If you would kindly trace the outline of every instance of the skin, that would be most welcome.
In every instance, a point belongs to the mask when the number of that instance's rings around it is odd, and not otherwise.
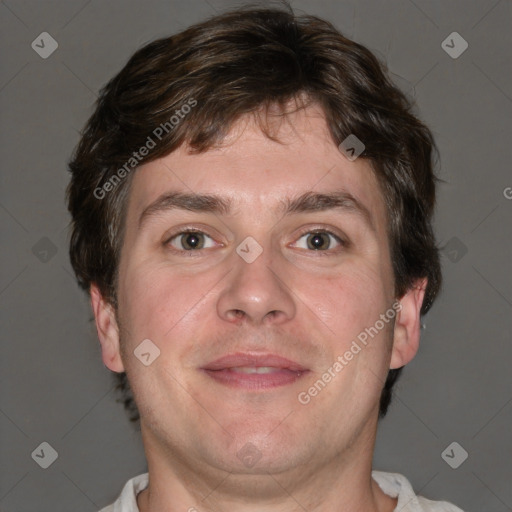
[[[137,498],[141,512],[213,511],[262,512],[330,512],[337,510],[392,512],[398,500],[385,495],[371,477],[380,396],[388,370],[406,365],[418,351],[420,310],[426,283],[424,279],[400,298],[402,311],[305,406],[298,401],[298,394],[312,386],[361,333],[390,308],[395,300],[384,201],[370,164],[366,159],[347,160],[332,141],[322,111],[315,104],[288,115],[283,123],[271,120],[281,143],[269,140],[249,116],[236,122],[221,146],[194,156],[184,146],[164,158],[142,165],[134,175],[129,198],[120,264],[117,315],[93,284],[90,293],[105,365],[114,372],[126,371],[141,415],[141,429],[151,483]],[[222,355],[237,352],[275,353],[301,363],[310,371],[292,384],[259,391],[224,387],[199,369]],[[295,198],[306,192],[328,193],[339,188],[349,192],[368,208],[373,228],[353,211],[335,209],[282,216],[276,209],[284,198]],[[139,217],[146,207],[167,191],[221,195],[234,201],[229,215],[171,209],[148,217],[139,230]],[[143,339],[149,339],[160,349],[160,356],[147,367],[132,354]],[[250,235],[264,250],[254,262],[248,263],[235,252],[238,245]],[[170,239],[175,233],[191,228],[205,232],[205,248],[185,252],[186,235]],[[342,245],[325,234],[321,251],[310,249],[311,229],[331,231],[350,243]],[[236,454],[249,442],[262,457],[250,468]]]

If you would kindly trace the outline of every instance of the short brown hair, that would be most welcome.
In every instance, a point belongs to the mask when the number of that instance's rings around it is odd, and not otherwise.
[[[131,161],[134,152],[143,147],[158,126],[163,127],[157,144],[140,162],[146,163],[169,154],[185,143],[195,152],[202,152],[220,143],[238,118],[277,107],[283,110],[292,99],[304,107],[307,101],[319,104],[323,111],[334,143],[338,145],[352,133],[365,144],[361,157],[369,160],[380,184],[386,205],[396,296],[400,297],[420,278],[429,278],[421,314],[428,312],[441,284],[439,256],[431,224],[435,198],[435,177],[433,171],[434,142],[430,131],[413,113],[413,105],[389,79],[385,66],[365,47],[342,36],[332,24],[315,16],[294,14],[285,8],[256,8],[250,7],[227,12],[195,25],[176,35],[149,43],[135,53],[124,67],[100,92],[95,111],[88,121],[69,165],[71,180],[68,189],[68,208],[72,217],[70,258],[80,286],[88,291],[92,282],[97,285],[105,298],[117,309],[117,270],[122,243],[125,212],[132,175],[138,161]],[[390,370],[381,396],[379,418],[386,414],[391,398],[392,388],[402,369]],[[138,415],[125,373],[116,374],[125,405],[135,421]],[[196,104],[176,123],[170,121],[186,105]],[[262,121],[262,130],[271,137]]]

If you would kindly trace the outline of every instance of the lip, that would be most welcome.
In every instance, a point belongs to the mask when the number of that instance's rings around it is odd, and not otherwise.
[[[236,353],[226,355],[207,364],[200,369],[215,381],[226,386],[255,390],[262,390],[292,384],[309,372],[307,368],[296,362],[275,354]],[[245,373],[239,368],[269,368],[269,373]]]

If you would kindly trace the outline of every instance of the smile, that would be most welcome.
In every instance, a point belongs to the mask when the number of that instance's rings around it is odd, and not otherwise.
[[[203,372],[218,383],[226,386],[258,391],[292,384],[304,376],[310,370],[295,362],[276,355],[268,355],[240,353],[223,356],[201,368]]]

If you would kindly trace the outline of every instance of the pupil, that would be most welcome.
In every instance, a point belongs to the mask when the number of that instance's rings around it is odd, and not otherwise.
[[[200,244],[200,240],[197,234],[195,233],[190,233],[186,236],[185,241],[185,248],[197,248]]]
[[[314,249],[317,249],[322,247],[322,245],[324,245],[323,235],[321,234],[314,234],[310,239],[310,243]]]

